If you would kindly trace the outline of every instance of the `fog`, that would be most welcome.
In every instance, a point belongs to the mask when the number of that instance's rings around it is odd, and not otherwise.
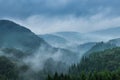
[[[45,47],[43,46],[39,48],[33,55],[29,56],[28,57],[24,59],[24,62],[30,66],[33,70],[38,71],[43,69],[44,67],[45,62],[49,59],[51,58],[52,59],[56,61],[57,63],[57,61],[61,61],[62,59],[61,55],[63,54],[58,50],[56,53],[53,53],[49,51],[45,51],[45,49],[42,49]],[[54,63],[53,62],[53,64],[54,64]]]

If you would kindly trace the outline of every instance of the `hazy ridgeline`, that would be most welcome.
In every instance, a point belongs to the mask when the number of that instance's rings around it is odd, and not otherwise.
[[[0,65],[4,65],[0,67],[0,79],[3,80],[14,80],[44,80],[46,79],[48,75],[53,76],[57,71],[58,75],[63,74],[71,75],[75,76],[71,73],[78,74],[76,73],[81,73],[82,71],[83,70],[87,72],[87,70],[93,70],[100,67],[106,66],[106,65],[103,60],[103,65],[104,66],[101,65],[97,66],[99,64],[94,65],[94,68],[90,66],[95,63],[94,62],[97,57],[98,61],[102,61],[100,56],[101,56],[105,57],[104,56],[103,53],[104,53],[109,56],[110,56],[109,51],[114,52],[114,54],[111,53],[114,56],[115,53],[119,53],[119,48],[117,50],[115,49],[112,50],[112,48],[117,48],[115,47],[120,47],[120,42],[119,35],[114,36],[120,32],[116,32],[115,33],[116,29],[111,29],[95,32],[87,33],[83,34],[76,32],[62,32],[54,33],[43,35],[37,35],[28,29],[13,22],[8,20],[0,20],[0,57]],[[89,60],[88,56],[97,53],[102,55],[98,56],[92,56]],[[109,63],[112,64],[117,64],[118,63],[114,63],[116,61],[112,62]],[[110,60],[112,58],[107,57],[107,60]],[[108,51],[102,52],[100,52],[105,50],[108,49]],[[74,64],[78,64],[78,66],[74,66]],[[120,30],[120,28],[117,28],[117,31]],[[116,66],[112,65],[113,69]],[[118,60],[119,56],[118,55],[117,61]],[[111,34],[109,33],[114,32]],[[107,65],[111,66],[108,64],[107,64]],[[106,36],[101,36],[104,35]],[[88,61],[91,60],[93,61]],[[9,72],[11,73],[6,73]]]
[[[0,0],[0,80],[120,80],[120,0]]]

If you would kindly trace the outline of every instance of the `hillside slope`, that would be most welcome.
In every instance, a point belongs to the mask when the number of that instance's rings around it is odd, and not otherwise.
[[[75,65],[71,67],[70,72],[73,73],[80,73],[82,71],[88,72],[95,71],[102,71],[106,70],[110,71],[114,71],[120,68],[120,47],[116,47],[118,48],[108,49],[107,50],[98,52],[92,53],[88,56],[87,57],[83,57],[79,64],[78,63],[75,67]]]
[[[37,36],[32,32],[28,29],[15,23],[11,21],[5,20],[0,20],[0,48],[15,48],[20,50],[29,52],[34,51],[39,48],[39,47],[41,44],[45,44],[47,45],[47,43],[45,43],[45,41]]]

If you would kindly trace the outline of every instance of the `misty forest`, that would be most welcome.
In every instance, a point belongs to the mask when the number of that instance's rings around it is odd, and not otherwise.
[[[120,13],[119,8],[120,10],[119,0],[0,0],[0,80],[120,80]]]

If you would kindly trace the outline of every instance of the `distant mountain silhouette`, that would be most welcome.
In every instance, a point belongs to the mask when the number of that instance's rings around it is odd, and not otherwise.
[[[47,34],[43,35],[37,35],[42,38],[47,42],[54,47],[57,47],[62,48],[66,46],[69,41],[68,41],[62,37],[52,34]]]
[[[28,53],[36,53],[37,51],[37,54],[46,55],[53,55],[57,54],[55,55],[60,55],[61,59],[60,57],[60,61],[64,62],[68,64],[71,63],[69,64],[76,62],[76,61],[78,58],[77,59],[77,54],[73,52],[66,49],[58,48],[53,47],[46,42],[40,37],[39,37],[33,33],[33,32],[26,28],[20,25],[8,20],[0,20],[0,47],[1,49],[5,49],[6,52],[6,50],[8,51],[15,52],[15,53],[12,53],[16,55],[16,53],[17,52],[20,53],[20,51]],[[72,60],[71,61],[71,62],[68,61]]]
[[[48,44],[41,38],[40,38],[37,36],[32,32],[28,29],[13,22],[8,20],[0,20],[0,47],[3,48],[15,48],[23,51],[27,51],[29,52],[34,51],[39,48],[40,45],[43,44]]]
[[[111,28],[100,30],[93,32],[89,33],[92,34],[101,35],[114,37],[120,37],[119,33],[120,35],[120,27],[114,27],[116,28]]]

